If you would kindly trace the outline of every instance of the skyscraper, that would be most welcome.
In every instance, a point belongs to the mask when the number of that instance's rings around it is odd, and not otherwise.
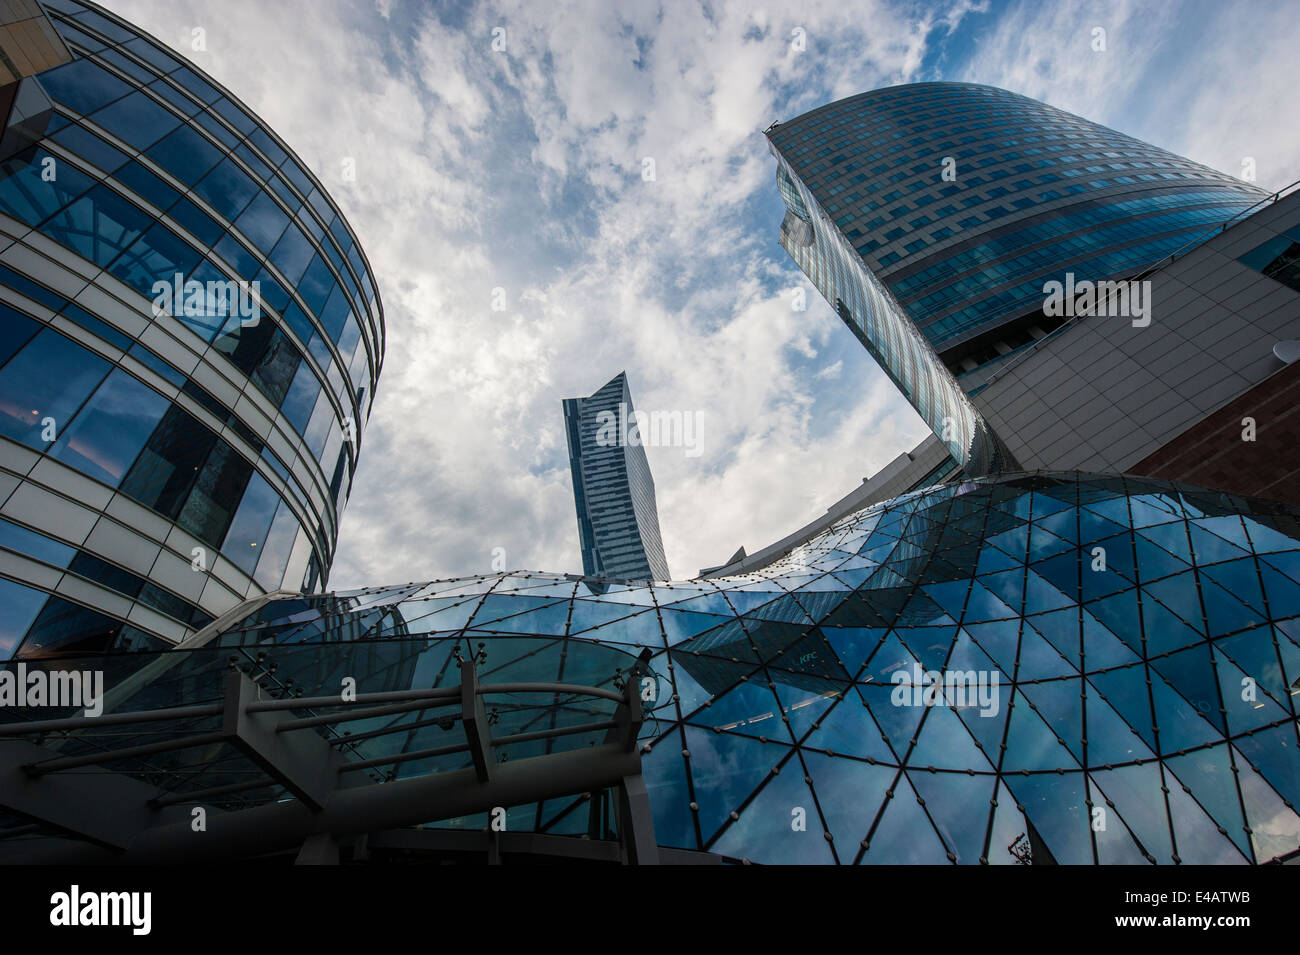
[[[996,362],[1056,327],[1043,315],[1043,282],[1068,272],[1093,281],[1129,275],[1171,253],[1267,196],[1255,186],[1054,107],[1005,90],[975,84],[936,82],[883,88],[848,97],[768,128],[767,137],[778,162],[778,181],[789,210],[781,241],[803,267],[794,221],[810,214],[813,228],[838,231],[853,255],[890,293],[968,392]],[[836,277],[806,269],[829,301],[836,302]]]
[[[1272,193],[1076,116],[1004,90],[964,83],[922,83],[870,91],[816,109],[767,130],[786,211],[780,232],[783,245],[970,475],[1017,467],[1156,475],[1300,503],[1300,449],[1289,421],[1300,379],[1288,342],[1300,337],[1300,284],[1286,267],[1300,227],[1300,195]],[[1075,307],[1073,289],[1108,288],[1105,305]],[[1052,306],[1053,287],[1071,299],[1069,309]]]
[[[5,31],[6,43],[25,36],[42,50],[8,50],[3,62],[34,66],[0,91],[6,126],[0,144],[0,657],[176,643],[250,597],[282,589],[316,591],[324,587],[383,357],[383,312],[361,246],[324,187],[281,140],[222,86],[123,20],[87,2],[53,0],[30,11],[23,30]]]
[[[625,372],[621,372],[587,398],[565,398],[563,404],[584,571],[587,575],[617,578],[667,580],[669,574],[660,534],[653,482]]]

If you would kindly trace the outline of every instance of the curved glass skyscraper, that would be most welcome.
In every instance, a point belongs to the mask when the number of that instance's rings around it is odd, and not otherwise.
[[[355,236],[325,189],[272,131],[220,85],[120,19],[90,4],[56,0],[44,5],[67,60],[6,87],[8,116],[0,149],[0,655],[117,648],[180,640],[252,595],[279,590],[319,590],[325,583],[382,362],[384,318],[372,275]]]
[[[802,219],[836,233],[852,258],[882,284],[950,370],[959,375],[994,362],[1044,334],[1043,284],[1070,274],[1092,281],[1128,276],[1182,248],[1259,201],[1266,194],[1247,183],[1046,104],[1001,89],[966,83],[934,82],[879,89],[839,100],[772,127],[766,132],[779,164],[778,183],[788,208],[781,241],[832,303],[843,297],[823,265],[811,265],[797,248]],[[968,391],[979,379],[963,381]],[[863,324],[855,313],[850,327]]]

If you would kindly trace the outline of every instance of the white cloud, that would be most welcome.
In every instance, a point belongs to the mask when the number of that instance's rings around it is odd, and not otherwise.
[[[805,522],[923,436],[924,427],[825,303],[813,297],[806,312],[792,311],[788,290],[803,278],[776,243],[780,209],[762,128],[840,96],[919,77],[932,46],[982,7],[965,1],[938,8],[816,0],[754,8],[746,3],[503,2],[468,6],[449,29],[425,5],[175,0],[111,0],[111,7],[164,39],[202,23],[209,49],[195,60],[255,109],[321,177],[353,224],[375,270],[387,312],[388,352],[330,583],[337,588],[487,571],[494,547],[504,547],[510,567],[580,570],[560,398],[587,393],[626,368],[638,409],[705,410],[705,452],[693,459],[672,448],[650,448],[666,550],[677,577],[723,560],[742,542],[752,552]],[[1044,14],[1028,3],[1006,13],[967,73],[1102,119],[1142,91],[1134,77],[1110,75],[1086,55],[1088,8],[1070,2]],[[1105,7],[1114,56],[1139,56],[1136,29],[1159,15],[1123,4]],[[1196,109],[1226,112],[1231,96],[1200,92]],[[507,311],[489,310],[494,287],[507,290]],[[341,181],[342,158],[356,159],[357,181]],[[506,51],[492,52],[492,28],[506,28]],[[655,159],[655,181],[641,178],[645,157]],[[806,50],[790,47],[794,28],[805,31]]]

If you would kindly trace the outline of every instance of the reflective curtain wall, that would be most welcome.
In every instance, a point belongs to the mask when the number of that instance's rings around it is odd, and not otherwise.
[[[198,649],[114,657],[121,710],[211,699],[232,653],[292,679],[304,694],[337,693],[340,675],[352,674],[366,691],[455,685],[457,658],[484,652],[483,682],[555,681],[611,687],[639,664],[647,675],[642,764],[659,844],[769,863],[1260,863],[1300,852],[1300,772],[1294,687],[1300,684],[1300,513],[1283,506],[1155,480],[1043,472],[946,484],[855,513],[761,572],[725,578],[633,586],[552,574],[494,575],[329,595],[274,598]],[[465,769],[467,753],[435,753],[455,734],[419,709],[348,723],[353,738],[369,740],[346,759],[410,752],[393,779]],[[232,767],[175,754],[113,764],[179,794],[221,785]],[[537,706],[518,694],[491,704],[511,734],[588,723],[604,712],[573,699]],[[509,829],[581,835],[589,818],[580,798],[510,808]],[[514,759],[589,744],[581,738],[548,741],[544,733],[508,755]],[[487,816],[428,821],[437,828],[483,829]],[[272,788],[231,798],[231,809],[283,797]],[[78,731],[78,746],[96,746],[95,728]]]
[[[356,238],[325,189],[270,129],[209,77],[124,21],[91,4],[56,0],[43,5],[74,59],[22,80],[0,149],[0,655],[36,656],[60,650],[137,647],[180,640],[249,596],[279,589],[319,591],[325,584],[382,362],[383,316],[374,281]]]

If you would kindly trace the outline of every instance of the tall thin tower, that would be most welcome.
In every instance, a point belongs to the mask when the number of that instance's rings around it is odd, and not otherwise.
[[[563,403],[584,571],[589,576],[665,580],[670,577],[662,546],[652,476],[644,449],[637,435],[634,411],[625,373],[621,372],[589,397],[564,399]]]

